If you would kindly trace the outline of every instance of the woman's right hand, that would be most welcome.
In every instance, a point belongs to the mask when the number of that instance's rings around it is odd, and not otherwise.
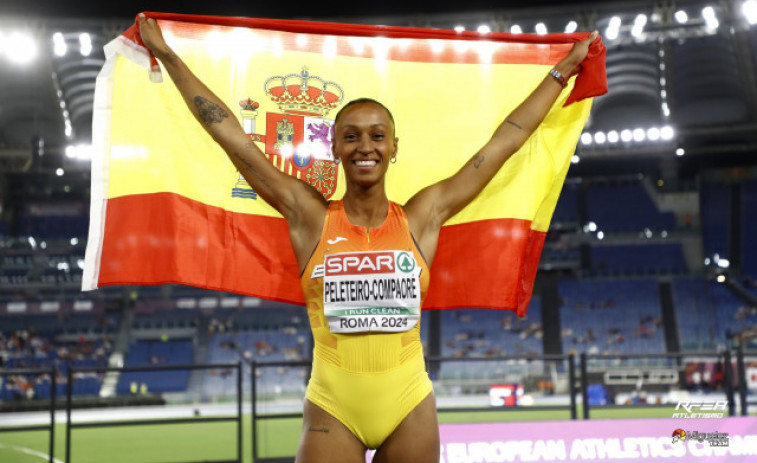
[[[143,13],[139,13],[138,20],[140,35],[145,46],[158,58],[160,58],[168,52],[169,48],[164,39],[160,28],[156,20],[152,18],[147,18]]]

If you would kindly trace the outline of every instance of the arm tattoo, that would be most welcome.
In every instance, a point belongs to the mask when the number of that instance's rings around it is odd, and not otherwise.
[[[521,126],[515,122],[508,119],[505,122],[510,124],[516,127],[521,130],[523,130],[522,126]]]
[[[329,433],[329,429],[327,428],[316,428],[310,427],[309,426],[308,431],[315,432],[325,433]]]
[[[473,164],[474,168],[478,169],[484,161],[486,157],[481,154],[479,154],[475,156],[473,160]]]
[[[255,176],[260,184],[265,185],[263,186],[268,186],[268,182],[266,178],[259,173],[254,167],[254,166],[238,153],[233,151],[232,156],[240,161],[246,168],[247,172]]]
[[[198,110],[198,115],[201,121],[205,126],[209,126],[214,123],[219,123],[223,121],[223,119],[229,117],[228,113],[218,105],[200,96],[194,96],[194,103]]]

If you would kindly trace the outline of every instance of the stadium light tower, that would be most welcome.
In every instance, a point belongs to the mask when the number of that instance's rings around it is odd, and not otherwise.
[[[4,52],[6,56],[12,63],[20,65],[25,65],[30,63],[35,60],[38,52],[37,44],[33,37],[29,34],[19,32],[15,32],[10,34],[4,42]]]
[[[757,0],[746,0],[742,5],[742,12],[746,19],[749,24],[752,25],[757,24]]]
[[[67,51],[67,45],[64,37],[61,32],[56,32],[53,36],[53,51],[56,57],[62,57],[66,55]]]

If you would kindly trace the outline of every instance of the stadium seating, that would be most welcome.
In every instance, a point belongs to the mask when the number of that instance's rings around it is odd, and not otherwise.
[[[589,187],[586,195],[587,207],[590,220],[597,224],[598,229],[606,232],[641,232],[647,229],[654,231],[669,231],[675,229],[675,218],[672,213],[659,211],[641,184],[637,183],[623,183],[619,184],[603,184],[593,185]]]
[[[659,296],[658,281],[646,279],[630,280],[567,280],[559,282],[558,291],[561,299],[560,318],[562,333],[563,352],[610,353],[614,354],[631,353],[660,353],[665,351]]]
[[[141,340],[132,343],[129,348],[124,365],[128,367],[134,367],[156,365],[186,365],[192,363],[194,349],[192,340],[187,339],[179,340]],[[189,370],[168,370],[164,371],[141,371],[125,372],[120,375],[116,391],[120,394],[127,394],[132,392],[132,383],[139,385],[145,384],[148,392],[157,393],[186,391],[189,374]]]

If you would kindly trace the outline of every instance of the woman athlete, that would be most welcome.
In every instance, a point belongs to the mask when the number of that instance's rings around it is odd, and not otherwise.
[[[388,200],[384,182],[389,165],[399,153],[392,114],[380,103],[367,99],[354,100],[343,107],[335,117],[332,153],[343,167],[347,188],[342,200],[330,202],[308,184],[285,174],[272,165],[245,133],[230,109],[191,72],[164,40],[156,21],[140,15],[139,23],[142,40],[164,66],[194,116],[221,147],[254,190],[286,219],[297,262],[314,340],[313,368],[304,403],[303,427],[296,459],[298,463],[364,463],[366,449],[376,449],[373,462],[438,462],[440,457],[439,435],[434,395],[424,365],[419,332],[419,314],[442,225],[475,198],[511,155],[520,148],[544,118],[563,88],[561,80],[576,74],[598,32],[579,42],[554,69],[558,75],[547,75],[537,88],[500,124],[489,141],[453,176],[422,189],[402,206]],[[390,315],[375,318],[376,313]]]

